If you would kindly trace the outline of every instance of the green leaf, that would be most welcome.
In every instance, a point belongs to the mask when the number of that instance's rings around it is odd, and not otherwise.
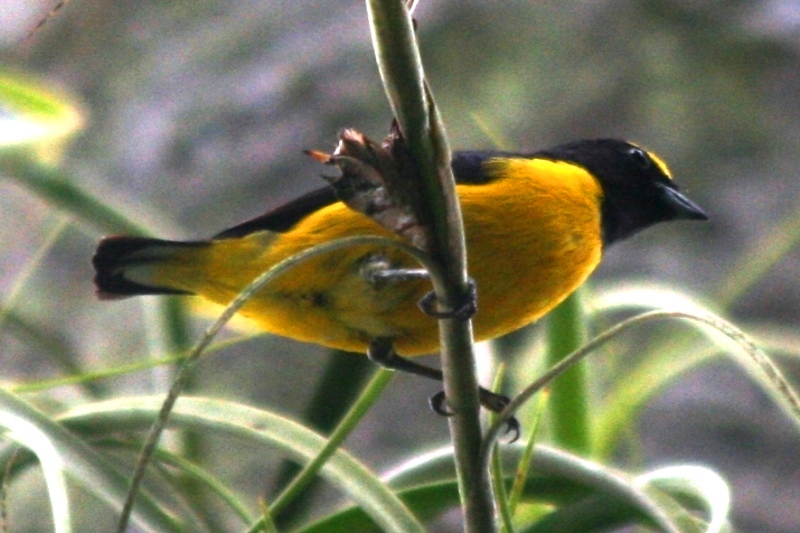
[[[457,481],[453,478],[452,480],[424,485],[398,492],[398,495],[409,509],[422,520],[429,521],[441,513],[458,506],[460,502]],[[376,529],[375,523],[361,508],[352,506],[298,529],[303,533],[373,533]],[[452,463],[452,454],[450,459]]]
[[[18,145],[37,145],[41,148],[60,148],[61,143],[83,126],[83,117],[73,98],[62,92],[59,92],[28,76],[0,69],[0,147]],[[53,150],[49,155],[44,150],[40,155],[49,157],[56,156],[60,150]]]
[[[651,313],[689,320],[695,328],[683,336],[657,337],[643,359],[620,379],[607,396],[603,411],[595,420],[596,449],[600,457],[608,457],[631,422],[651,397],[681,374],[722,354],[731,356],[753,380],[770,395],[796,425],[800,427],[800,400],[777,367],[749,336],[723,319],[711,313],[697,300],[677,291],[660,287],[627,284],[604,292],[597,298],[595,308],[601,313],[654,309]],[[697,342],[690,342],[699,333],[712,342],[705,350],[697,349]],[[733,343],[737,349],[730,349]]]
[[[635,481],[643,486],[653,486],[670,493],[689,497],[693,504],[700,503],[708,510],[709,519],[704,529],[705,533],[721,533],[729,530],[728,515],[730,511],[731,499],[730,491],[725,481],[714,471],[704,467],[692,465],[682,465],[663,468],[638,476]]]
[[[264,453],[277,449],[301,462],[307,462],[315,458],[326,445],[325,438],[293,421],[269,412],[229,401],[202,398],[180,397],[170,416],[170,425],[246,441],[253,445],[265,448]],[[408,532],[423,531],[422,526],[390,489],[364,466],[345,451],[337,450],[321,470],[320,474],[350,497],[385,531]],[[132,397],[91,404],[75,408],[60,418],[68,427],[95,435],[121,430],[147,429],[158,415],[163,397]]]
[[[127,491],[127,480],[110,461],[92,449],[84,442],[66,430],[60,423],[56,422],[17,397],[0,389],[0,423],[10,432],[9,436],[33,452],[41,462],[58,531],[69,531],[69,507],[63,479],[65,475],[114,506],[121,506]],[[179,524],[151,500],[147,495],[142,494],[133,513],[133,522],[143,530],[163,533],[182,530]]]
[[[535,450],[534,463],[524,486],[523,500],[557,507],[542,518],[541,507],[535,508],[536,512],[522,510],[514,516],[518,531],[557,533],[599,531],[630,525],[655,525],[663,531],[679,532],[700,531],[707,526],[692,516],[690,511],[702,508],[709,509],[709,528],[725,522],[729,500],[729,491],[721,478],[707,469],[682,465],[663,469],[634,478],[604,465],[589,461],[556,449],[539,445]],[[449,446],[412,459],[382,477],[398,490],[398,495],[420,518],[431,519],[459,504],[452,450]],[[359,508],[348,508],[302,529],[304,533],[339,531],[352,533],[371,531],[368,517]],[[507,479],[511,478],[516,463],[524,452],[524,446],[515,444],[503,448],[502,453]],[[686,506],[671,496],[673,492],[691,498]]]

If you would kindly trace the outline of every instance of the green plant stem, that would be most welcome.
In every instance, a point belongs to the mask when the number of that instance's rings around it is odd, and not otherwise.
[[[438,302],[444,309],[454,309],[467,293],[466,253],[461,215],[450,165],[450,154],[443,125],[433,103],[432,96],[426,85],[411,18],[403,0],[368,0],[367,5],[376,57],[385,89],[396,119],[420,174],[420,186],[424,194],[424,213],[429,216],[432,237],[429,252],[445,274],[440,281],[432,277]],[[481,436],[477,382],[471,322],[457,319],[440,320],[441,357],[445,391],[453,414],[449,419],[466,532],[486,533],[496,531],[493,497],[488,469],[480,461]]]
[[[0,150],[0,171],[8,178],[13,179],[26,189],[43,199],[49,204],[59,208],[76,217],[83,222],[110,233],[129,233],[141,235],[148,235],[147,229],[135,223],[109,206],[101,199],[89,193],[78,185],[80,180],[67,174],[57,167],[45,164],[38,160],[30,150],[20,149]]]
[[[577,454],[586,456],[590,455],[592,446],[589,416],[589,407],[586,364],[582,362],[572,367],[552,383],[548,406],[550,414],[549,421],[555,444]],[[582,346],[586,339],[586,325],[580,289],[570,296],[548,315],[546,320],[547,330],[547,367],[552,367]]]
[[[284,488],[271,505],[264,508],[264,515],[250,526],[247,533],[257,533],[267,527],[270,519],[275,522],[280,514],[294,501],[298,498],[315,478],[325,464],[357,426],[379,397],[394,375],[393,371],[386,369],[380,369],[373,376],[345,416],[325,442],[324,446],[319,452],[314,459],[307,463],[288,485]]]
[[[364,389],[375,370],[375,364],[366,357],[361,357],[352,353],[338,350],[330,350],[329,360],[316,388],[304,409],[301,420],[310,428],[326,435],[331,433],[340,425],[356,400],[364,394]],[[313,496],[317,487],[323,483],[318,475],[305,488],[302,493],[292,499],[290,503],[275,516],[278,528],[290,526],[300,517],[312,509],[316,502]],[[296,477],[302,468],[296,462],[285,459],[275,477],[275,487],[285,487]],[[263,503],[264,511],[269,513],[267,503]]]
[[[394,375],[393,371],[386,369],[380,369],[374,375],[350,410],[327,440],[324,448],[315,459],[306,465],[298,476],[283,490],[270,507],[270,511],[273,516],[278,514],[295,498],[302,492],[305,487],[316,475],[328,459],[357,426],[364,416],[377,400]]]

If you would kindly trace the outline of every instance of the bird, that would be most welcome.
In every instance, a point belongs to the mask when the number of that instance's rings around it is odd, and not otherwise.
[[[494,339],[538,320],[583,284],[597,267],[608,247],[660,222],[707,219],[707,213],[680,191],[663,159],[633,142],[610,138],[578,140],[527,153],[470,150],[454,152],[451,162],[464,224],[468,272],[476,287],[478,306],[472,319],[475,341]],[[144,295],[196,295],[226,306],[253,280],[278,262],[316,245],[344,237],[364,235],[403,239],[366,216],[345,206],[328,185],[206,239],[187,241],[166,240],[139,236],[108,236],[101,240],[93,258],[97,293],[102,300]],[[244,305],[240,312],[266,332],[345,351],[368,353],[378,340],[404,359],[438,351],[438,321],[418,309],[418,303],[432,288],[424,277],[377,283],[364,276],[364,267],[377,259],[391,269],[419,268],[417,264],[398,248],[379,245],[354,245],[311,258],[277,277]]]

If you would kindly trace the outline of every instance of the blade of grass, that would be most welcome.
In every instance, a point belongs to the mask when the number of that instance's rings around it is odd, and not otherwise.
[[[183,476],[192,478],[195,482],[193,486],[207,489],[235,513],[244,525],[252,522],[254,518],[245,505],[241,498],[232,491],[225,482],[212,475],[209,471],[201,467],[195,462],[188,460],[184,457],[173,454],[159,449],[156,453],[156,459],[161,463],[173,466],[179,470]]]
[[[272,413],[245,405],[219,399],[195,398],[183,396],[175,405],[170,417],[170,425],[246,442],[263,449],[263,454],[275,448],[304,463],[313,460],[326,447],[327,439],[291,420]],[[342,449],[334,451],[319,473],[359,504],[383,530],[394,532],[422,532],[423,528],[389,488],[363,465]],[[125,430],[130,431],[146,429],[161,411],[163,398],[156,396],[122,398],[80,406],[65,413],[59,418],[68,428],[89,435]]]
[[[19,146],[29,151],[37,159],[51,163],[57,161],[67,140],[83,126],[84,118],[79,106],[71,96],[62,91],[57,91],[26,74],[12,71],[4,67],[0,67],[0,106],[3,110],[3,126],[0,130],[0,149],[9,146]]]
[[[575,364],[552,383],[550,389],[550,399],[548,403],[549,416],[548,420],[552,433],[553,442],[561,447],[584,456],[591,456],[592,450],[591,425],[589,415],[589,391],[586,361]],[[552,367],[584,344],[587,336],[585,315],[582,300],[582,290],[577,290],[546,316],[546,359],[548,367]]]
[[[77,185],[80,181],[75,176],[70,176],[60,169],[44,163],[33,157],[28,151],[20,149],[0,150],[0,171],[5,177],[13,180],[48,203],[74,216],[79,220],[103,231],[111,233],[127,233],[141,235],[148,235],[147,229],[132,221],[111,207],[104,201],[86,191]]]
[[[521,498],[525,483],[531,469],[541,415],[546,411],[546,405],[549,400],[549,392],[546,388],[540,396],[540,399],[536,406],[535,416],[531,422],[529,435],[525,442],[525,445],[517,466],[509,498],[509,506],[513,517],[516,512]]]
[[[691,323],[704,325],[737,344],[746,356],[737,358],[765,388],[796,425],[800,426],[800,399],[779,370],[765,354],[757,347],[753,341],[737,328],[718,317],[707,312],[688,312],[680,310],[656,310],[635,316],[617,324],[598,335],[575,352],[550,369],[514,398],[500,414],[485,436],[482,451],[482,461],[488,466],[492,449],[504,423],[534,394],[577,362],[584,358],[615,337],[630,328],[646,322],[665,318],[687,320]]]
[[[304,410],[301,420],[311,428],[324,434],[328,434],[339,424],[363,390],[375,369],[375,365],[365,357],[360,357],[352,353],[331,349],[327,364],[310,400]],[[285,526],[292,523],[315,503],[313,496],[314,490],[319,484],[319,479],[315,478],[279,515],[278,523]],[[284,487],[300,472],[301,468],[293,462],[286,460],[275,478],[275,486]]]
[[[62,458],[56,445],[47,434],[25,417],[20,417],[10,411],[1,410],[0,415],[0,427],[4,428],[5,436],[15,441],[34,453],[40,462],[47,489],[48,497],[51,507],[54,526],[56,533],[70,533],[72,529],[69,499]]]
[[[660,508],[659,495],[651,495],[641,481],[602,464],[584,459],[565,451],[547,446],[536,445],[531,470],[528,474],[523,494],[526,498],[557,506],[556,513],[525,529],[518,527],[518,533],[525,531],[550,532],[598,531],[608,524],[619,527],[636,524],[654,525],[662,531],[678,533],[676,521],[685,521],[687,513],[682,507],[666,513]],[[402,496],[406,491],[454,477],[451,447],[433,451],[404,463],[382,477],[397,488]],[[512,444],[504,447],[503,460],[506,472],[512,473],[525,451],[525,445]]]
[[[665,467],[636,477],[636,483],[642,486],[653,486],[670,493],[676,493],[680,495],[687,495],[694,500],[704,503],[710,517],[704,529],[704,533],[722,533],[728,526],[728,517],[731,507],[731,492],[726,482],[713,470],[703,467],[692,465],[682,465],[671,467]]]
[[[663,356],[663,350],[656,345],[655,355],[644,360],[626,373],[626,377],[609,393],[602,412],[595,419],[596,452],[602,457],[608,457],[637,412],[651,396],[677,376],[709,361],[719,354],[730,354],[773,397],[795,423],[800,423],[796,395],[778,369],[749,337],[729,323],[705,310],[703,303],[670,289],[625,284],[601,293],[595,306],[599,312],[606,313],[624,310],[652,309],[657,301],[660,309],[651,313],[664,312],[668,317],[673,309],[676,317],[695,317],[695,321],[712,327],[689,331],[686,336],[677,337],[672,333],[668,356]],[[715,330],[722,334],[714,339],[726,338],[735,341],[741,349],[732,351],[723,349],[722,345],[716,343],[703,350],[697,350],[697,341],[689,342],[702,336],[709,338],[708,333]],[[680,353],[682,357],[674,357],[674,353]]]
[[[305,489],[317,476],[319,471],[357,426],[363,417],[379,398],[381,393],[394,375],[392,371],[385,369],[379,369],[373,376],[349,410],[328,438],[325,446],[314,459],[305,465],[297,476],[284,488],[271,505],[264,505],[264,516],[248,529],[248,533],[256,533],[270,527],[275,527],[274,522],[280,519],[281,513],[302,494]]]
[[[492,477],[494,493],[494,498],[497,504],[502,533],[514,533],[513,513],[510,504],[502,467],[500,451],[498,447],[494,448],[490,473]],[[502,363],[498,365],[496,375],[491,390],[494,392],[501,390],[506,367]],[[490,416],[491,421],[494,417],[494,412]]]
[[[35,442],[29,443],[35,448],[38,442],[46,441],[48,446],[58,457],[58,464],[71,479],[80,484],[113,506],[120,506],[127,489],[127,479],[104,457],[93,450],[84,442],[68,431],[63,426],[8,392],[0,389],[0,412],[5,416],[13,416],[26,422],[38,432]],[[164,533],[182,530],[182,526],[159,507],[147,494],[143,494],[132,515],[132,522],[144,530]]]
[[[45,348],[42,353],[58,364],[65,372],[76,373],[81,372],[76,356],[66,342],[56,338],[53,334],[43,331],[47,326],[23,319],[20,315],[13,311],[15,305],[20,299],[25,290],[29,288],[29,282],[48,253],[63,234],[69,223],[67,217],[57,214],[54,221],[43,224],[42,230],[45,235],[43,242],[39,245],[34,254],[25,263],[9,285],[10,289],[6,293],[0,309],[0,337],[7,325],[15,325],[22,328]],[[90,394],[98,394],[99,390],[89,384],[86,389]]]
[[[595,457],[609,459],[627,431],[630,431],[632,422],[640,411],[661,391],[680,376],[709,362],[724,353],[716,347],[680,352],[680,357],[664,357],[661,351],[658,356],[648,357],[629,371],[604,398],[603,406],[594,414],[594,445]]]
[[[45,224],[43,232],[45,235],[44,241],[39,245],[35,252],[16,275],[14,280],[8,284],[9,289],[3,295],[2,307],[0,307],[0,332],[3,329],[7,316],[8,311],[12,308],[38,267],[40,266],[45,256],[52,248],[61,236],[68,225],[68,221],[65,217],[59,216],[53,224]]]
[[[343,442],[352,432],[368,411],[374,404],[395,373],[386,369],[379,369],[369,382],[351,408],[329,437],[324,447],[314,459],[305,466],[297,477],[281,493],[270,506],[270,512],[274,516],[280,513],[292,500],[298,496],[305,486],[309,483],[335,451],[340,447]]]
[[[185,359],[188,354],[183,354],[161,357],[157,359],[147,359],[132,355],[131,359],[137,360],[137,362],[105,369],[88,370],[76,375],[58,377],[50,379],[43,379],[25,383],[16,383],[6,386],[7,390],[16,394],[22,394],[38,392],[50,389],[69,386],[81,383],[111,379],[138,372],[149,370],[155,367],[177,363]],[[220,352],[233,345],[252,339],[254,335],[247,334],[236,338],[220,341],[208,347],[204,354]]]
[[[238,517],[245,525],[251,523],[255,518],[238,496],[222,481],[200,465],[181,456],[159,448],[155,453],[154,457],[162,465],[173,467],[185,475],[196,479],[198,484],[211,492]],[[135,443],[112,438],[99,438],[92,441],[92,445],[97,449],[119,450],[120,449],[136,451],[138,448]],[[0,455],[0,465],[3,459]]]

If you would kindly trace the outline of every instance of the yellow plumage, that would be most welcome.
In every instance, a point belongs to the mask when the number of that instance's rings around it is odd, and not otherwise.
[[[465,224],[469,271],[479,287],[479,310],[473,321],[477,340],[492,338],[536,320],[580,285],[600,261],[601,249],[599,199],[602,191],[593,176],[573,165],[540,160],[498,160],[488,172],[504,176],[490,187],[482,185],[458,185]],[[365,261],[380,254],[397,267],[417,267],[414,261],[397,249],[356,246],[306,261],[274,281],[244,307],[242,313],[272,333],[344,350],[365,352],[371,338],[393,337],[397,351],[405,356],[436,352],[438,344],[437,322],[417,309],[417,301],[432,288],[427,281],[397,281],[375,287],[359,273]],[[286,233],[257,232],[244,237],[211,241],[210,246],[180,249],[160,263],[129,271],[129,277],[140,283],[171,287],[193,293],[226,305],[253,279],[280,261],[316,244],[354,235],[378,235],[397,238],[364,216],[337,202],[310,215]],[[524,226],[510,224],[509,220],[525,220]],[[505,216],[496,217],[499,209]]]
[[[619,141],[599,140],[574,143],[532,156],[468,153],[453,164],[457,174],[473,176],[457,187],[464,221],[468,255],[468,271],[477,284],[478,311],[473,320],[476,340],[492,339],[538,319],[582,284],[600,261],[604,245],[660,221],[681,218],[706,218],[702,211],[677,191],[663,162],[633,145]],[[432,288],[427,280],[369,283],[360,272],[366,261],[383,255],[394,268],[418,268],[414,261],[393,247],[354,246],[308,260],[277,278],[246,304],[242,313],[258,322],[266,331],[304,341],[355,352],[365,352],[372,338],[391,338],[399,355],[415,355],[436,352],[439,338],[437,321],[418,310],[417,301]],[[370,219],[338,202],[312,209],[280,231],[256,231],[191,244],[116,236],[102,243],[95,258],[98,288],[105,294],[129,295],[166,292],[193,293],[225,306],[245,287],[274,264],[317,244],[352,235],[378,235],[399,240]]]

